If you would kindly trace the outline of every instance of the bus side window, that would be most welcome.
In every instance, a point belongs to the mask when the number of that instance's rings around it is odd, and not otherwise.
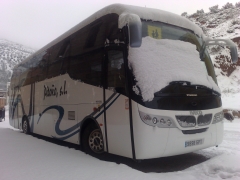
[[[102,86],[102,67],[103,51],[98,51],[100,52],[91,52],[91,53],[80,56],[72,57],[70,62],[69,73],[70,77],[82,81],[82,82],[96,86]]]
[[[69,58],[70,54],[70,41],[66,41],[62,46],[60,52],[59,51],[58,58],[60,62],[61,60],[61,65],[60,74],[66,74],[64,73],[68,72],[69,61],[70,57]]]
[[[61,42],[56,45],[50,48],[49,49],[48,51],[49,55],[48,60],[48,64],[51,64],[58,60],[58,54],[60,50],[61,46]]]
[[[118,50],[111,50],[109,51],[108,52],[108,62],[107,87],[109,88],[113,88],[117,91],[116,92],[123,94],[126,94],[125,77],[124,61],[123,56],[123,52]]]
[[[60,75],[61,65],[62,65],[62,61],[58,60],[60,61],[52,62],[54,63],[49,64],[48,69],[48,73],[47,78],[52,78],[57,76]]]

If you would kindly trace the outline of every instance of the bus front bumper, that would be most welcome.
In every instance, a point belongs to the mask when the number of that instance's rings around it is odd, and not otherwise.
[[[156,135],[151,138],[151,139],[153,139],[146,142],[145,140],[145,145],[137,143],[136,144],[140,149],[136,150],[136,158],[139,159],[149,159],[163,157],[171,156],[189,153],[192,152],[210,147],[218,145],[222,142],[223,138],[223,122],[220,122],[216,124],[213,124],[204,132],[192,134],[184,134],[183,131],[177,128],[160,129],[156,129],[156,130],[162,132],[167,135],[165,137]],[[165,141],[162,140],[165,139]]]

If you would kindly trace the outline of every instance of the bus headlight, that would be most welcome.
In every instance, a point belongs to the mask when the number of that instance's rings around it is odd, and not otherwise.
[[[167,125],[170,126],[172,125],[172,122],[169,118],[167,121]]]
[[[212,124],[215,124],[222,121],[224,117],[224,115],[222,111],[220,112],[215,114],[213,120]]]
[[[160,128],[175,128],[176,126],[172,118],[166,116],[162,116],[147,114],[140,111],[139,112],[140,116],[142,121],[146,124],[154,127],[156,126]]]
[[[165,124],[166,123],[164,119],[162,118],[161,117],[160,122],[161,124]]]
[[[156,124],[158,121],[156,117],[155,116],[152,120],[153,124]]]

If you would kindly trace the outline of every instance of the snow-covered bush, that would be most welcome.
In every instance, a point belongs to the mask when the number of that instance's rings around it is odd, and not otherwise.
[[[218,6],[219,5],[214,5],[216,6],[213,6],[209,8],[210,12],[211,12],[215,13],[219,11]]]
[[[227,9],[235,7],[233,5],[233,4],[228,2],[228,3],[223,6],[223,9]]]
[[[218,53],[221,49],[221,47],[217,45],[214,46],[210,47],[212,48],[209,48],[210,53],[213,54]]]
[[[234,28],[230,28],[226,31],[229,33],[234,33],[235,31],[235,29]]]
[[[201,10],[197,10],[197,14],[204,14],[204,10],[202,8]]]
[[[235,5],[235,7],[240,7],[240,2],[237,2]]]
[[[200,25],[199,25],[203,31],[206,36],[208,29],[207,28]]]
[[[238,18],[234,19],[233,19],[231,23],[232,25],[236,25],[236,24],[240,25],[240,19],[236,19]]]
[[[187,12],[183,12],[181,15],[181,16],[186,17],[187,17]]]

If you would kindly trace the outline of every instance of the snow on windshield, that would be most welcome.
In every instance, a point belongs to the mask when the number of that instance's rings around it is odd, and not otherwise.
[[[130,48],[129,53],[129,66],[133,71],[137,84],[141,91],[143,101],[150,101],[154,98],[154,93],[159,91],[173,81],[188,81],[192,84],[199,85],[203,85],[208,87],[220,93],[220,90],[211,77],[207,74],[205,66],[203,66],[203,62],[200,60],[199,53],[196,49],[195,45],[190,43],[177,40],[173,40],[165,39],[157,40],[150,37],[146,37],[142,39],[142,44],[140,48]]]

